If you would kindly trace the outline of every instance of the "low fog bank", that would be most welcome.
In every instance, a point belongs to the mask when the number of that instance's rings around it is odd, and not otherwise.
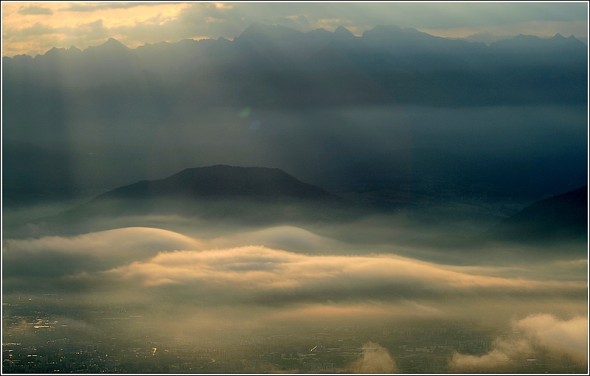
[[[48,359],[64,354],[56,364],[65,372],[96,373],[448,373],[465,372],[512,373],[583,373],[587,365],[586,353],[579,349],[587,347],[587,241],[565,238],[554,242],[527,243],[489,238],[484,235],[509,213],[514,214],[527,204],[517,200],[450,202],[393,210],[377,210],[349,203],[345,197],[341,203],[295,202],[162,200],[124,201],[64,201],[35,206],[3,209],[3,343],[12,356],[3,366],[3,372],[48,372]]]
[[[368,283],[367,288],[375,286],[375,293],[388,294],[387,289],[379,289],[381,281],[379,275],[393,278],[385,284],[401,282],[405,289],[413,278],[424,279],[434,278],[436,283],[414,288],[422,293],[431,294],[457,278],[474,280],[470,273],[490,275],[487,280],[476,285],[520,286],[513,278],[533,278],[532,286],[542,286],[545,275],[552,279],[578,281],[583,275],[585,254],[572,252],[568,254],[565,243],[559,246],[560,253],[544,257],[537,251],[534,259],[525,247],[472,249],[470,256],[467,252],[446,254],[445,249],[436,249],[433,244],[421,251],[420,247],[411,248],[408,244],[397,244],[390,238],[371,244],[328,236],[324,233],[299,227],[285,225],[272,227],[251,229],[223,229],[216,232],[195,228],[186,233],[153,227],[126,227],[75,235],[56,235],[16,239],[4,238],[5,286],[10,286],[11,277],[27,285],[27,278],[47,278],[46,289],[58,282],[56,289],[60,289],[66,280],[60,282],[60,278],[81,278],[76,287],[94,283],[95,278],[132,276],[140,284],[167,286],[181,281],[200,280],[216,270],[222,272],[213,279],[228,282],[253,276],[252,283],[264,283],[266,287],[279,286],[305,286],[293,297],[310,295],[317,278],[343,281],[354,276],[355,269]],[[332,289],[340,290],[324,281],[321,285],[328,295]],[[484,258],[485,253],[496,253],[497,260]],[[424,271],[424,275],[409,273],[405,279],[406,270]],[[400,268],[400,272],[389,275],[387,264],[393,270]],[[356,285],[351,281],[350,290],[353,286],[365,292],[363,285]],[[454,263],[450,260],[464,256],[465,261]],[[351,230],[344,226],[341,233],[348,234]],[[555,289],[567,286],[556,282]],[[271,296],[276,292],[271,288],[268,292]],[[265,300],[265,294],[255,296]],[[354,228],[362,229],[357,222]],[[185,263],[191,267],[185,270]]]
[[[109,200],[57,202],[52,204],[4,209],[4,239],[23,239],[53,236],[73,236],[128,227],[159,228],[206,240],[217,239],[219,246],[257,244],[291,251],[346,255],[380,253],[398,255],[453,265],[526,263],[541,260],[574,259],[586,255],[587,238],[578,236],[566,236],[537,241],[506,238],[497,229],[508,213],[518,213],[518,209],[524,205],[511,201],[496,205],[476,203],[452,203],[411,208],[375,210],[344,199],[336,202],[272,201],[223,199],[197,200],[173,199],[138,200]],[[289,235],[283,234],[284,229],[293,229]],[[242,243],[227,240],[244,238]]]
[[[173,198],[151,199],[101,199],[70,201],[16,208],[4,208],[4,238],[14,239],[60,235],[69,236],[127,227],[147,227],[160,228],[200,238],[234,238],[242,233],[264,234],[268,229],[294,228],[333,240],[328,247],[322,246],[315,250],[335,254],[361,254],[374,252],[398,254],[438,262],[461,265],[491,263],[529,262],[538,259],[576,258],[586,255],[587,239],[576,232],[571,235],[535,238],[535,232],[517,237],[502,237],[506,230],[502,225],[530,202],[519,200],[508,200],[492,203],[473,200],[424,205],[394,209],[388,208],[376,209],[345,199],[334,201],[310,201],[225,199],[221,197],[207,200]],[[265,245],[300,252],[288,244],[271,242]],[[301,243],[305,243],[306,236],[300,234],[290,236]],[[248,236],[248,241],[257,240],[256,236]],[[542,224],[552,223],[548,216]]]
[[[327,231],[292,226],[223,229],[201,238],[198,227],[185,232],[149,227],[127,227],[70,236],[46,236],[3,240],[4,343],[14,343],[15,355],[33,346],[49,353],[57,346],[75,351],[96,347],[117,361],[121,371],[175,372],[183,362],[195,367],[192,372],[403,372],[490,372],[533,371],[580,372],[588,362],[579,346],[586,346],[587,308],[586,257],[538,259],[534,262],[512,262],[504,256],[495,264],[452,265],[398,254],[396,245],[362,245],[327,236]],[[145,355],[143,362],[133,362],[133,350]]]

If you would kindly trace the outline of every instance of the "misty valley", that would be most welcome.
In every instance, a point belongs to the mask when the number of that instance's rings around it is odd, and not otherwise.
[[[55,48],[42,55],[3,57],[3,125],[2,372],[12,373],[586,373],[588,365],[587,45],[573,37],[541,38],[521,35],[489,44],[433,36],[414,29],[380,26],[357,37],[345,28],[304,32],[256,23],[235,38],[151,44],[132,49],[114,39],[84,50]]]

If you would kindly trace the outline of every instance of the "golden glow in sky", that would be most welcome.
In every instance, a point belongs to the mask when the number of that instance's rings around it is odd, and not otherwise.
[[[16,3],[3,3],[3,55],[43,53],[51,47],[65,47],[74,46],[81,48],[102,43],[110,37],[116,38],[130,47],[134,47],[147,43],[164,41],[168,39],[165,35],[158,36],[157,30],[178,18],[181,11],[192,5],[188,4],[147,4],[135,3],[129,7],[124,7],[124,3]],[[143,29],[143,38],[140,36]]]
[[[528,34],[549,37],[557,33],[567,36],[573,35],[585,41],[587,34],[587,6],[586,2],[556,3],[419,3],[396,2],[374,3],[306,3],[190,2],[168,3],[144,2],[2,2],[2,53],[4,57],[20,54],[40,55],[53,47],[66,47],[75,46],[81,49],[100,44],[109,38],[114,38],[132,48],[148,43],[173,42],[188,38],[195,39],[224,37],[231,39],[238,35],[253,22],[282,25],[303,31],[324,28],[331,31],[342,25],[358,35],[378,25],[394,25],[413,28],[443,37],[463,38],[473,34],[489,34],[500,37],[521,34]]]

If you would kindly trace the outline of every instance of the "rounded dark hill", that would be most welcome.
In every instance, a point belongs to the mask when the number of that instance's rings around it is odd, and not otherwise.
[[[504,220],[493,229],[491,234],[494,238],[499,240],[518,241],[532,243],[568,240],[582,240],[587,239],[588,229],[588,214],[587,185],[575,190],[534,203],[516,214]]]
[[[42,218],[39,222],[51,227],[54,232],[71,234],[83,231],[88,224],[96,228],[107,229],[112,227],[112,220],[116,221],[118,226],[151,226],[150,216],[169,215],[187,218],[198,218],[219,223],[243,225],[293,224],[320,221],[347,220],[365,212],[353,204],[316,186],[302,182],[280,169],[255,167],[236,167],[221,165],[208,167],[190,168],[163,179],[142,181],[115,189],[98,196],[86,203],[79,205],[50,218]]]
[[[214,198],[227,199],[288,199],[293,200],[334,201],[340,198],[316,186],[302,182],[282,170],[274,168],[250,167],[236,167],[224,165],[215,165],[215,166],[186,169],[176,174],[166,178],[157,180],[146,180],[118,188],[99,196],[99,198],[119,198],[144,199],[162,197],[179,197],[197,199],[210,199]]]

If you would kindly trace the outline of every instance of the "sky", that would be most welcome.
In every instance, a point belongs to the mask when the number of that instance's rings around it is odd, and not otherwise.
[[[231,39],[239,35],[246,27],[255,22],[278,24],[305,31],[321,28],[332,31],[339,26],[344,26],[357,35],[378,25],[394,25],[413,28],[442,37],[463,38],[475,34],[490,34],[496,36],[508,36],[522,34],[549,37],[559,33],[565,36],[573,35],[587,41],[588,27],[588,6],[586,2],[374,2],[218,2],[167,2],[10,2],[2,2],[2,56],[11,56],[22,54],[35,55],[44,53],[53,47],[67,48],[74,46],[80,49],[101,44],[109,38],[115,38],[131,48],[149,43],[176,42],[184,39],[225,38]]]

